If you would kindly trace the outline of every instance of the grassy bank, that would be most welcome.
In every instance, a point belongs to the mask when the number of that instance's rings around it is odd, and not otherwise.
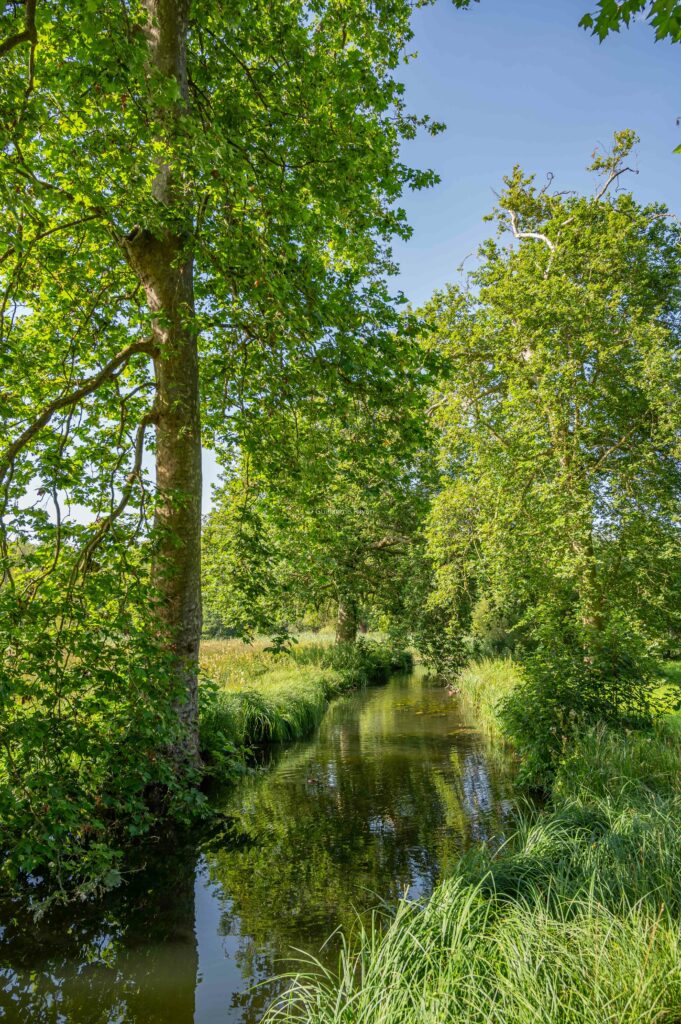
[[[302,637],[291,653],[272,654],[264,641],[246,645],[238,641],[209,641],[203,644],[201,657],[204,676],[200,694],[200,730],[202,751],[209,764],[227,770],[248,747],[305,738],[318,726],[331,699],[352,690],[385,681],[392,672],[408,669],[412,663],[408,655],[376,640],[363,638],[352,646],[335,647],[328,638]]]
[[[376,927],[357,934],[342,959],[340,979],[313,971],[296,979],[287,998],[271,1011],[271,1019],[309,1021],[318,1024],[490,1024],[602,1024],[677,1024],[681,1019],[681,817],[681,741],[675,719],[661,719],[650,732],[622,734],[600,728],[584,733],[559,769],[547,809],[529,818],[499,852],[481,848],[463,859],[455,876],[440,884],[426,905],[405,902],[386,930]],[[503,662],[469,668],[459,684],[491,728],[498,728],[495,705],[517,680],[516,669]]]
[[[521,672],[519,666],[510,659],[485,659],[469,664],[457,677],[457,686],[465,700],[472,704],[476,711],[479,723],[492,733],[501,734],[501,726],[498,714],[500,702],[511,693],[521,680]]]
[[[483,659],[469,664],[457,677],[457,686],[465,700],[472,704],[476,711],[480,724],[491,732],[500,735],[504,735],[499,715],[500,703],[511,694],[522,678],[520,666],[509,658],[505,659]],[[675,695],[681,694],[681,661],[670,661],[663,664],[660,676],[658,694],[667,704],[671,693]],[[681,726],[681,713],[671,717],[678,719]]]

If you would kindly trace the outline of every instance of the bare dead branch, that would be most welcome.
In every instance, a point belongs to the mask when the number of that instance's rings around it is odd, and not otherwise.
[[[612,184],[624,173],[628,173],[639,174],[636,169],[627,166],[619,169],[612,170],[608,177],[595,197],[596,202],[602,199],[609,189]]]
[[[537,232],[527,231],[519,231],[516,212],[509,210],[504,210],[508,215],[510,219],[512,233],[517,240],[529,239],[541,241],[553,252],[555,252],[556,247],[546,235]]]

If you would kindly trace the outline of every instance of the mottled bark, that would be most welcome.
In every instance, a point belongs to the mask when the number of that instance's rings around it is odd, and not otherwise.
[[[336,643],[354,643],[356,639],[358,628],[359,609],[357,601],[351,597],[339,597],[336,631]]]
[[[150,310],[156,315],[153,323],[154,361],[157,389],[155,408],[156,438],[156,481],[158,493],[157,521],[159,540],[153,574],[161,627],[174,657],[176,676],[172,684],[179,684],[178,713],[187,735],[177,752],[178,760],[198,761],[198,698],[197,675],[201,622],[200,564],[201,527],[201,447],[198,360],[195,320],[191,242],[192,221],[183,200],[177,200],[172,168],[164,164],[159,166],[152,188],[154,199],[166,208],[165,227],[151,231],[144,227],[135,228],[125,241],[128,258],[144,289]],[[155,112],[159,136],[171,141],[176,117],[188,106],[186,52],[189,0],[146,0],[150,60],[156,70],[177,80],[181,97],[175,110],[162,109]]]

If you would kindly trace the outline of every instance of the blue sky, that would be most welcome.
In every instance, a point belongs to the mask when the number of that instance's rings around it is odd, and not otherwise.
[[[655,41],[649,25],[637,24],[601,44],[577,25],[581,15],[595,6],[591,0],[483,0],[463,12],[444,0],[415,12],[413,48],[420,56],[400,72],[410,109],[445,122],[448,130],[437,138],[423,136],[404,147],[404,160],[414,166],[434,168],[442,180],[435,188],[406,196],[403,203],[414,232],[409,242],[397,244],[394,251],[402,269],[398,282],[410,301],[418,304],[444,283],[457,278],[456,267],[493,228],[481,220],[494,204],[493,192],[515,163],[541,176],[552,170],[558,188],[592,189],[592,178],[585,170],[596,144],[607,145],[615,129],[634,128],[641,138],[637,159],[639,174],[626,184],[643,200],[662,200],[681,215],[681,156],[672,154],[681,137],[675,118],[681,115],[681,45]]]
[[[681,137],[675,118],[681,115],[681,45],[656,43],[650,27],[642,23],[601,43],[578,27],[579,17],[589,9],[589,0],[483,0],[467,11],[456,10],[448,0],[439,0],[415,13],[415,37],[410,48],[420,55],[401,70],[409,109],[447,123],[447,131],[434,138],[425,133],[404,147],[404,160],[413,166],[433,168],[442,182],[432,189],[406,195],[403,201],[414,234],[408,242],[396,244],[394,251],[402,270],[396,284],[413,304],[420,304],[438,287],[457,278],[457,267],[493,229],[482,218],[494,204],[493,192],[516,163],[541,176],[552,170],[557,188],[592,189],[592,178],[585,170],[596,144],[608,145],[614,131],[632,127],[642,137],[636,160],[640,173],[628,183],[642,200],[662,200],[681,215],[681,156],[672,154]],[[204,510],[209,509],[211,485],[218,479],[213,453],[206,452],[204,471]]]

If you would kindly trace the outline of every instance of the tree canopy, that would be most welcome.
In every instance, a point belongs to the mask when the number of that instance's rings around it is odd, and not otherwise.
[[[630,193],[610,191],[623,173],[634,133],[619,133],[612,156],[596,158],[593,169],[605,177],[593,197],[540,190],[518,167],[507,180],[494,216],[508,244],[490,240],[480,250],[480,262],[464,290],[453,288],[436,294],[424,313],[451,368],[438,405],[442,485],[433,507],[429,538],[439,566],[439,591],[444,601],[466,590],[489,595],[501,607],[520,603],[537,672],[548,688],[534,703],[556,702],[560,710],[591,708],[597,716],[638,706],[646,679],[645,656],[662,652],[679,629],[679,495],[681,491],[681,378],[679,374],[680,234],[678,223],[662,205],[641,206]]]
[[[363,609],[397,619],[413,561],[423,543],[423,526],[433,482],[430,439],[424,425],[427,371],[410,373],[406,364],[390,395],[384,392],[382,406],[357,401],[341,415],[330,416],[319,405],[292,410],[290,415],[268,419],[265,434],[247,444],[231,469],[206,524],[204,588],[207,606],[226,625],[250,632],[256,627],[277,633],[310,612],[338,613],[337,636],[340,641],[354,642]]]
[[[115,810],[141,815],[145,789],[170,786],[197,764],[197,664],[201,622],[200,559],[201,444],[228,447],[258,420],[294,403],[323,395],[328,404],[379,392],[394,370],[398,316],[387,282],[394,269],[390,239],[408,234],[400,193],[432,184],[433,174],[408,168],[400,158],[399,145],[422,125],[433,132],[441,126],[409,114],[395,72],[410,38],[411,4],[404,0],[255,3],[242,10],[201,0],[119,0],[109,3],[30,1],[0,5],[0,329],[2,445],[0,452],[0,690],[4,723],[0,810],[8,832],[27,841],[4,866],[10,875],[39,863],[68,864],[71,851],[94,850]],[[35,844],[31,825],[48,795],[61,828]],[[117,779],[102,751],[119,749],[126,733],[131,774]],[[101,751],[87,734],[92,722],[100,723]]]

